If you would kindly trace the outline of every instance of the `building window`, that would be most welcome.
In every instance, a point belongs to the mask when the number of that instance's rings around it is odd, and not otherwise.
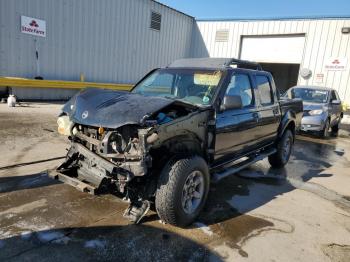
[[[160,31],[161,27],[161,14],[157,13],[153,11],[152,10],[151,15],[150,28],[155,30]]]
[[[217,30],[215,36],[215,42],[227,42],[229,37],[229,30],[225,29],[224,30],[220,29],[222,30]]]

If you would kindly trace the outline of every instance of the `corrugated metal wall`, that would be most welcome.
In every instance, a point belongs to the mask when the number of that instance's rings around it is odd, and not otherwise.
[[[80,73],[84,73],[86,81],[125,83],[134,83],[147,72],[153,68],[165,65],[176,59],[190,56],[190,49],[194,19],[158,3],[148,0],[14,0],[0,0],[0,76],[36,77],[35,46],[34,39],[37,39],[40,65],[40,74],[46,79],[79,80]],[[45,38],[28,35],[20,32],[20,15],[46,20],[47,37]],[[17,94],[22,97],[54,99],[65,98],[75,92],[68,90],[49,90],[17,89]],[[161,32],[149,28],[150,22],[151,10],[162,14]]]
[[[323,85],[337,89],[342,99],[350,103],[350,35],[341,33],[341,27],[350,27],[350,19],[334,19],[308,20],[300,20],[252,21],[197,21],[197,30],[193,33],[194,39],[192,45],[192,55],[195,57],[209,56],[214,57],[239,57],[241,37],[247,35],[276,35],[299,34],[305,34],[305,44],[303,56],[301,63],[301,68],[309,68],[313,74],[311,78],[308,82],[299,76],[298,83],[300,84],[321,85],[315,82],[317,73],[324,73],[324,78]],[[324,66],[325,60],[331,57],[348,57],[348,63],[347,70],[343,71],[325,71]],[[215,36],[216,30],[229,29],[229,38],[227,42],[215,42]]]
[[[163,66],[178,58],[187,57],[239,57],[241,37],[247,35],[274,35],[305,34],[305,44],[301,68],[312,69],[313,75],[307,84],[316,84],[315,77],[319,72],[324,74],[324,85],[336,88],[339,92],[341,97],[350,103],[350,70],[350,35],[341,34],[341,27],[350,27],[350,19],[345,19],[246,21],[199,21],[195,23],[193,18],[151,0],[15,0],[0,0],[0,76],[36,77],[35,38],[39,53],[40,75],[47,79],[78,80],[81,73],[85,74],[85,80],[90,81],[126,83],[133,83],[154,67]],[[42,19],[46,21],[47,37],[43,38],[20,33],[20,19],[21,15]],[[23,98],[63,99],[71,96],[74,91],[67,90],[17,89],[16,94]],[[349,63],[346,71],[324,71],[324,62],[330,57],[344,57],[348,57]],[[149,29],[151,10],[162,14],[161,32]],[[216,29],[229,29],[229,38],[227,42],[215,42]],[[299,76],[298,84],[305,84],[308,82]]]

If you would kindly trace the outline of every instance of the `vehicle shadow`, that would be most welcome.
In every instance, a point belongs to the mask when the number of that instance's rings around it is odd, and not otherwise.
[[[23,233],[3,239],[0,238],[0,261],[76,261],[209,261],[223,261],[218,254],[210,250],[203,245],[190,239],[164,229],[145,225],[127,225],[123,226],[104,226],[82,227],[70,227],[48,230]]]
[[[0,177],[0,193],[5,193],[22,190],[43,187],[48,186],[59,183],[59,182],[48,177],[48,176],[45,170],[44,172],[34,174],[19,176],[12,176]]]

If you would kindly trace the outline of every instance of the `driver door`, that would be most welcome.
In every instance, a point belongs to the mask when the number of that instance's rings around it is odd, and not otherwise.
[[[251,150],[255,143],[254,142],[257,134],[258,120],[259,116],[255,104],[255,100],[254,91],[250,75],[248,73],[234,72],[231,78],[225,93],[227,95],[237,95],[241,96],[242,102],[242,108],[238,109],[229,109],[218,113],[216,121],[216,131],[215,154],[215,162],[220,163],[233,158],[239,152],[245,152]]]

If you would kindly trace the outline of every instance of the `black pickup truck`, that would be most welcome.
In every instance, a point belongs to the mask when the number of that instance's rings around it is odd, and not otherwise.
[[[263,71],[259,64],[242,60],[217,58],[179,59],[165,68],[153,70],[134,86],[131,92],[124,92],[96,89],[85,89],[73,97],[66,103],[58,120],[59,132],[69,136],[71,143],[65,162],[56,169],[48,172],[50,176],[72,185],[82,191],[90,193],[114,192],[131,203],[123,215],[137,224],[153,205],[159,216],[164,222],[180,226],[185,226],[193,222],[203,207],[209,191],[210,181],[236,172],[259,160],[267,157],[272,167],[282,167],[288,162],[296,133],[300,126],[303,108],[301,100],[279,100],[273,78],[270,73]]]

